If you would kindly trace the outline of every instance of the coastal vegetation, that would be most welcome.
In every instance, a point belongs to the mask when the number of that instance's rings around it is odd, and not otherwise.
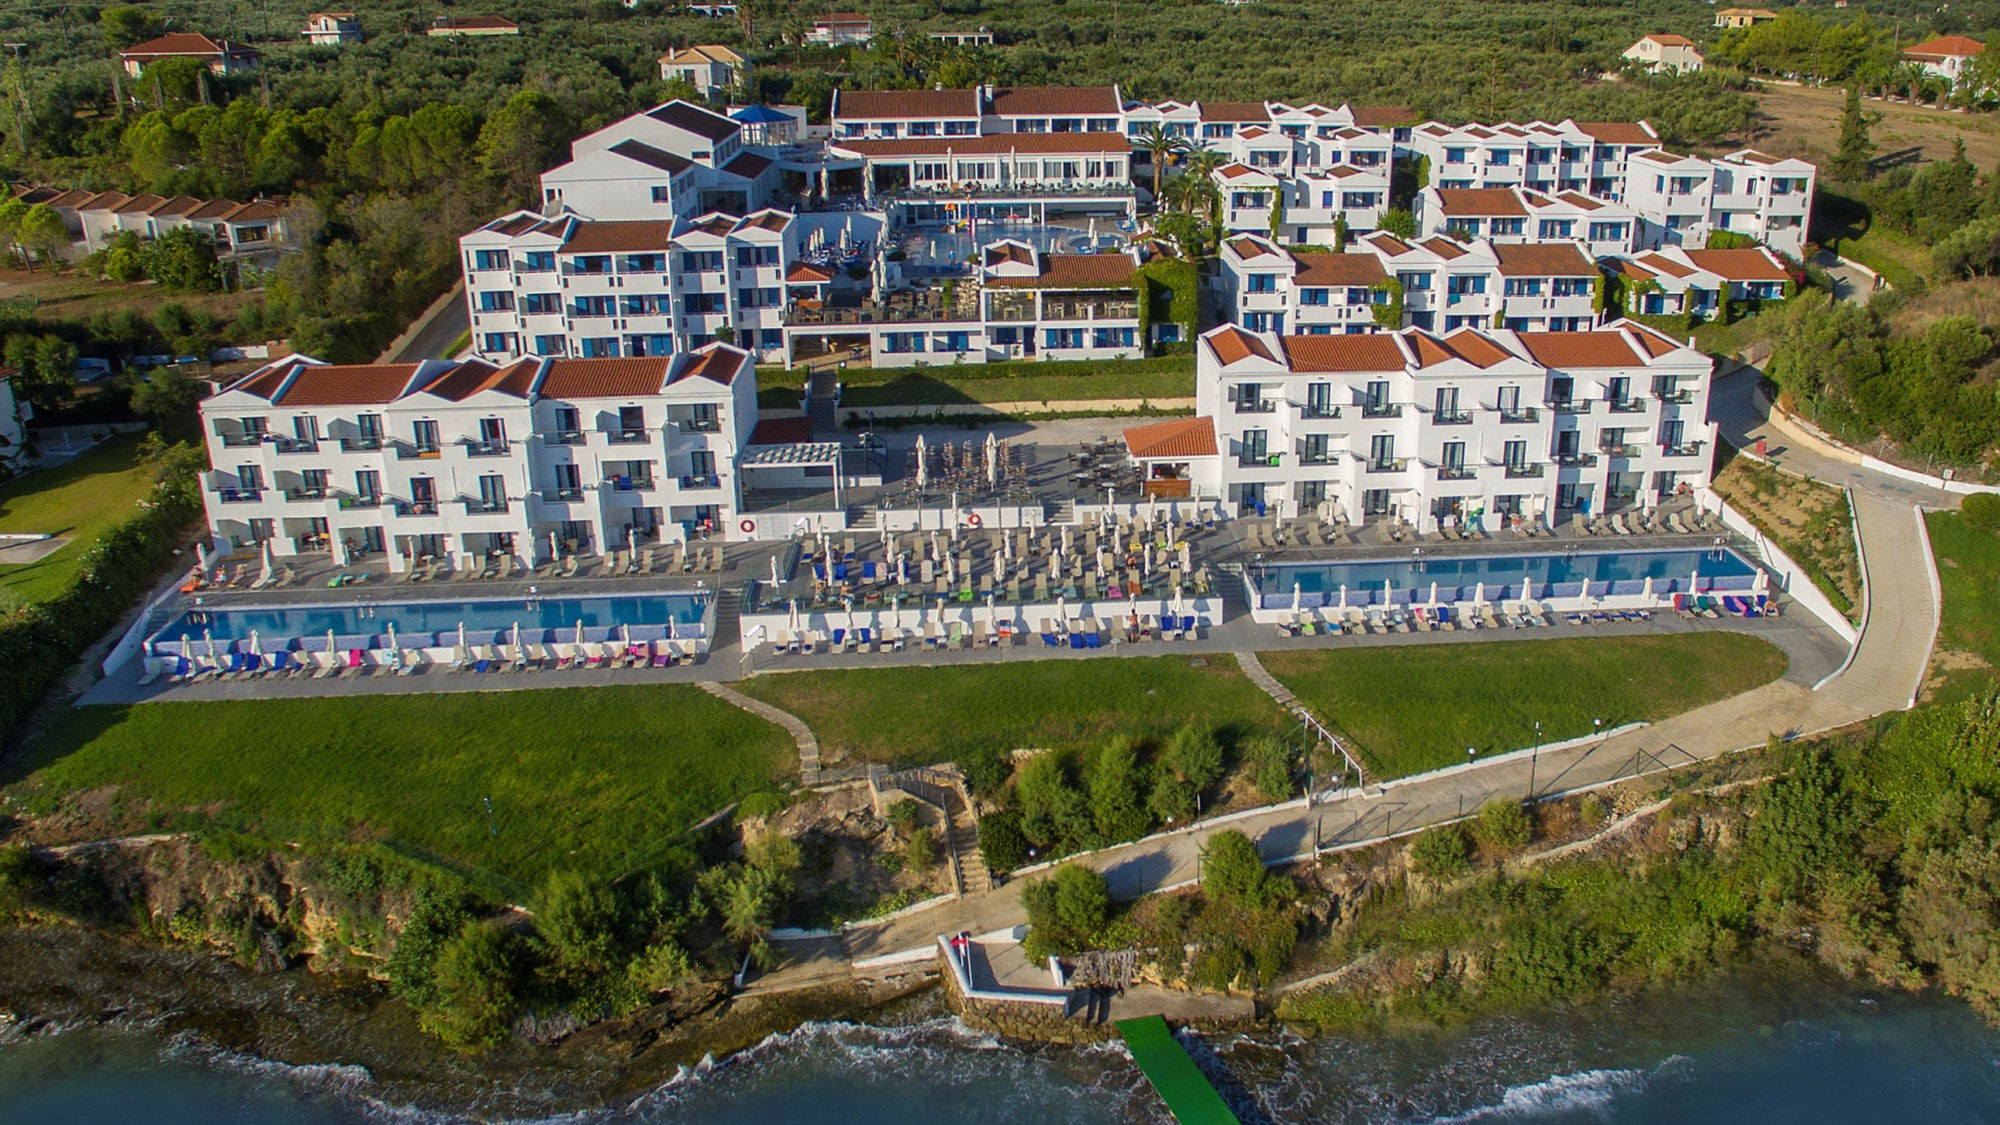
[[[1800,566],[1837,610],[1859,625],[1863,583],[1851,508],[1843,492],[1828,485],[1794,476],[1725,448],[1718,456],[1717,468],[1712,489]]]
[[[1325,650],[1285,650],[1260,654],[1265,666],[1317,714],[1343,731],[1377,777],[1392,778],[1465,762],[1467,747],[1483,756],[1576,737],[1635,721],[1655,721],[1756,687],[1784,673],[1785,656],[1767,642],[1738,633],[1704,632],[1688,634],[1512,641],[1462,645]]]
[[[2000,916],[1992,909],[2000,883],[1993,859],[2000,844],[2000,700],[1987,667],[1961,660],[1945,697],[1858,730],[1706,764],[1671,776],[1533,807],[1533,839],[1583,842],[1578,853],[1538,862],[1516,816],[1485,810],[1468,825],[1431,828],[1408,845],[1345,853],[1324,863],[1319,877],[1346,892],[1325,934],[1304,959],[1312,966],[1347,966],[1337,984],[1293,993],[1279,1007],[1284,1018],[1344,1029],[1392,1020],[1457,1021],[1474,1014],[1571,1001],[1707,973],[1741,959],[1760,943],[1789,944],[1846,975],[1893,987],[1937,986],[2000,1020]],[[1975,503],[1972,514],[1934,513],[1930,518],[1942,573],[1959,575],[1946,589],[1947,649],[1983,658],[1994,650],[1992,611],[1976,582],[2000,561],[1994,516]]]

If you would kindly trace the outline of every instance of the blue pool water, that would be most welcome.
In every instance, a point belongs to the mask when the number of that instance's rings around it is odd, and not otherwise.
[[[247,641],[255,631],[261,650],[270,651],[297,641],[300,648],[324,647],[327,632],[334,633],[342,648],[378,647],[392,624],[401,647],[422,647],[443,635],[454,645],[462,623],[469,642],[484,644],[506,639],[518,623],[525,641],[573,640],[579,622],[588,641],[607,640],[623,626],[634,641],[662,639],[670,624],[678,638],[698,637],[710,595],[687,592],[608,596],[353,603],[186,611],[153,636],[154,652],[178,651],[180,640]]]
[[[1349,606],[1383,603],[1386,583],[1394,602],[1429,601],[1434,582],[1442,603],[1471,598],[1483,582],[1487,598],[1604,596],[1641,593],[1651,577],[1655,594],[1702,592],[1749,590],[1757,569],[1738,553],[1727,548],[1589,552],[1538,555],[1422,557],[1266,566],[1252,573],[1255,590],[1263,608],[1290,608],[1295,583],[1304,607],[1336,603],[1344,585]]]

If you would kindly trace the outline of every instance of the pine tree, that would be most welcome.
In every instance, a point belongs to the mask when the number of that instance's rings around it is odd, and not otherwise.
[[[1868,178],[1872,157],[1876,151],[1869,134],[1869,122],[1862,108],[1858,85],[1849,87],[1843,112],[1837,152],[1830,165],[1830,169],[1838,179],[1855,182]]]

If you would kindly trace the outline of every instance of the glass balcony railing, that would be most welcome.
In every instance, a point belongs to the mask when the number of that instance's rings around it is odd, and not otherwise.
[[[1545,467],[1539,463],[1510,463],[1505,466],[1505,476],[1509,479],[1531,479],[1543,476]]]

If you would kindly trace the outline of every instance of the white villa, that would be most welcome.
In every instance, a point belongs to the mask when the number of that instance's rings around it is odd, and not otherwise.
[[[359,42],[363,36],[362,26],[358,17],[354,12],[317,12],[309,14],[300,34],[312,46],[341,46],[349,42]]]
[[[1626,310],[1643,315],[1699,314],[1706,317],[1716,315],[1722,300],[1755,301],[1783,299],[1792,279],[1783,261],[1766,248],[1691,250],[1671,246],[1621,258],[1608,258],[1602,264],[1607,272],[1622,278],[1627,287]]]
[[[726,46],[716,45],[697,45],[685,48],[669,50],[658,59],[662,81],[678,80],[687,82],[704,97],[725,96],[744,85],[750,72],[750,65],[744,57]]]
[[[12,380],[18,373],[14,368],[0,368],[0,466],[10,466],[23,456],[25,441],[25,422],[32,418],[32,410],[26,402],[16,399]]]
[[[1464,238],[1484,238],[1496,243],[1577,242],[1594,258],[1634,250],[1642,223],[1629,207],[1570,191],[1552,196],[1522,188],[1427,188],[1417,195],[1414,208],[1420,236],[1446,235]]]
[[[1524,187],[1547,195],[1573,191],[1612,201],[1623,201],[1629,158],[1660,146],[1659,136],[1648,123],[1580,122],[1568,119],[1558,123],[1539,122],[1452,126],[1433,122],[1412,129],[1408,149],[1429,162],[1428,181],[1422,186],[1452,189]]]
[[[613,360],[530,358],[499,366],[478,361],[334,365],[292,355],[236,380],[202,402],[200,412],[212,470],[202,478],[213,539],[237,548],[267,546],[275,558],[328,552],[338,564],[382,554],[393,572],[427,559],[446,559],[461,569],[498,551],[527,563],[663,540],[672,541],[732,522],[740,502],[739,462],[756,422],[756,378],[749,353],[719,344],[671,356]]]
[[[1930,39],[1903,49],[1903,57],[1920,65],[1924,73],[1947,81],[1955,89],[1964,75],[1967,66],[1984,51],[1985,45],[1981,42],[1962,35],[1951,35]]]
[[[1373,336],[1284,336],[1223,325],[1202,336],[1197,348],[1197,417],[1127,431],[1127,447],[1153,480],[1185,481],[1195,495],[1217,495],[1245,510],[1287,516],[1339,514],[1352,521],[1389,514],[1428,531],[1442,520],[1479,521],[1491,528],[1507,517],[1552,521],[1558,511],[1598,512],[1631,504],[1654,504],[1708,483],[1713,425],[1705,420],[1712,362],[1688,343],[1623,320],[1596,331],[1557,333],[1464,330],[1442,335],[1411,329]]]
[[[1665,33],[1653,33],[1643,37],[1622,53],[1621,57],[1636,64],[1654,74],[1682,74],[1700,71],[1704,64],[1704,59],[1693,41],[1677,34]]]

